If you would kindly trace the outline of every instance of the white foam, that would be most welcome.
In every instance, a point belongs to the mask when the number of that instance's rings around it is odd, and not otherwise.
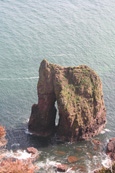
[[[29,121],[29,117],[28,119],[26,119],[22,122],[25,124],[26,122],[26,125]]]
[[[52,168],[50,167],[55,167],[61,164],[60,162],[54,161],[49,160],[51,159],[46,159],[46,162],[40,162],[40,160],[37,164],[38,167],[41,168],[42,168],[48,171],[48,169]],[[71,167],[66,170],[67,173],[69,172],[73,173],[71,172],[75,172],[71,170],[73,169]]]
[[[46,163],[45,164],[47,167],[52,166],[56,166],[60,164],[59,162],[48,160],[50,159],[46,159]]]
[[[15,156],[14,154],[14,157],[20,160],[21,159],[27,159],[31,158],[31,153],[27,153],[24,149],[24,151],[19,151],[21,150],[17,151],[17,155]]]
[[[19,143],[15,143],[10,146],[12,147],[17,146],[21,146],[20,145]]]
[[[39,168],[43,168],[43,169],[47,170],[52,167],[54,167],[59,164],[61,164],[59,162],[48,160],[50,159],[46,159],[46,161],[44,162],[42,161],[41,163],[40,160],[37,164],[37,165]]]
[[[104,130],[107,132],[111,132],[111,130],[107,129]]]
[[[100,133],[100,134],[104,134],[105,132],[103,129]]]
[[[31,153],[26,152],[25,150],[21,151],[22,150],[17,150],[17,152],[9,151],[11,152],[7,152],[4,154],[8,157],[14,158],[20,160],[24,159],[25,160],[31,158]]]
[[[103,130],[99,133],[103,134],[107,132],[111,132],[111,130],[110,130],[106,128],[106,129]]]
[[[32,135],[34,133],[29,132],[29,130],[27,128],[25,131],[26,134]]]
[[[66,172],[66,173],[69,172],[71,173],[75,171],[72,171],[72,167],[70,168],[68,168]]]
[[[106,168],[110,168],[112,166],[112,162],[110,158],[109,158],[107,155],[103,161],[102,159],[102,165]]]

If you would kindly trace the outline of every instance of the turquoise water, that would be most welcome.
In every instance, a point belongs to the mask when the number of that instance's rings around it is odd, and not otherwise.
[[[98,73],[102,81],[105,104],[107,109],[107,118],[108,122],[106,127],[109,131],[99,137],[102,140],[115,136],[115,95],[115,21],[115,4],[114,0],[84,0],[68,0],[64,1],[60,0],[32,0],[25,1],[11,0],[0,0],[0,125],[1,123],[8,129],[15,129],[22,127],[26,128],[27,122],[29,118],[32,104],[37,102],[37,91],[38,71],[40,63],[43,59],[47,59],[49,62],[58,64],[64,66],[76,66],[82,64],[86,64]],[[21,136],[19,141],[16,137],[14,140],[18,140],[17,143],[21,140]],[[9,141],[9,145],[13,143],[13,141]],[[67,145],[68,148],[71,145]],[[46,146],[46,152],[48,150]]]

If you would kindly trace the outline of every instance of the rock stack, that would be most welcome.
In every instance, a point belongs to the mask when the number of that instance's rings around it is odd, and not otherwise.
[[[65,141],[70,141],[87,140],[99,134],[100,131],[105,127],[106,121],[106,110],[103,97],[102,84],[100,78],[96,73],[96,72],[87,66],[83,65],[72,67],[62,67],[58,65],[49,63],[47,60],[42,60],[39,71],[39,79],[37,87],[38,97],[38,104],[33,104],[31,114],[28,126],[29,131],[39,136],[49,136],[55,133],[61,139]],[[57,101],[59,116],[59,121],[57,127],[55,124],[56,115],[56,111],[55,102]]]

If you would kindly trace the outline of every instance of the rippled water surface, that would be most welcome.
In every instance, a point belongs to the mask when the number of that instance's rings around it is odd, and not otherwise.
[[[46,141],[27,134],[27,123],[30,115],[32,103],[37,103],[37,92],[36,88],[38,79],[38,71],[40,63],[43,59],[47,59],[49,62],[58,64],[64,66],[76,66],[82,64],[86,64],[98,73],[102,81],[105,104],[107,109],[107,118],[108,122],[106,126],[106,130],[96,138],[106,143],[109,138],[115,136],[115,100],[115,23],[115,4],[114,0],[84,0],[68,0],[64,1],[60,0],[30,0],[26,1],[10,0],[0,0],[0,125],[1,123],[7,128],[7,137],[9,141],[7,148],[12,149],[24,149],[29,146],[34,146],[38,148],[41,153],[41,157],[38,163],[40,165],[46,164],[48,165],[51,161],[67,163],[67,157],[70,155],[74,155],[79,158],[77,166],[81,164],[84,165],[85,172],[89,172],[93,167],[97,167],[98,162],[103,162],[103,156],[100,152],[100,147],[95,151],[91,142],[85,143],[70,144],[70,143],[63,144],[55,139],[49,139]],[[55,151],[60,151],[67,153],[62,156],[55,154]],[[75,148],[82,148],[82,152],[78,152]],[[105,144],[102,145],[101,152],[103,149]],[[76,171],[80,171],[78,168]]]

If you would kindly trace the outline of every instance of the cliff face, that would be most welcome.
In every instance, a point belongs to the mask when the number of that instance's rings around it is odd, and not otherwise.
[[[39,79],[37,88],[38,94],[38,104],[32,106],[32,110],[28,126],[30,131],[40,136],[48,136],[56,132],[57,137],[61,138],[63,140],[69,140],[67,141],[73,140],[75,141],[83,139],[87,140],[88,139],[96,135],[105,127],[106,121],[106,109],[104,104],[102,88],[102,84],[100,79],[98,75],[91,69],[88,66],[82,65],[74,67],[62,67],[58,65],[49,63],[44,59],[41,63],[39,71]],[[57,102],[59,113],[59,122],[57,127],[55,129],[55,123],[56,113],[55,102]]]

